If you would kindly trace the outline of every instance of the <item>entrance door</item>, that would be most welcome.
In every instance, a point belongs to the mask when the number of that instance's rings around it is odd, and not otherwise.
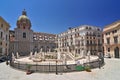
[[[119,58],[119,48],[117,46],[114,50],[115,58]]]

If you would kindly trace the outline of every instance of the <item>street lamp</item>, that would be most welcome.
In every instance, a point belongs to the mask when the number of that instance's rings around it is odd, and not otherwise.
[[[58,62],[56,59],[56,76],[58,73],[57,66],[57,62]]]

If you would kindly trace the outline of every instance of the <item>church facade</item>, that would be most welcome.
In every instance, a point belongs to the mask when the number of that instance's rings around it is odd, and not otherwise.
[[[27,55],[31,53],[29,52],[35,52],[35,51],[39,52],[41,49],[45,52],[50,51],[48,50],[54,51],[55,47],[56,47],[55,38],[56,35],[47,33],[38,32],[34,32],[31,28],[31,22],[29,18],[28,19],[27,14],[25,10],[23,10],[22,13],[21,17],[20,15],[19,17],[16,24],[17,27],[12,31],[11,29],[10,32],[10,40],[9,49],[9,53],[14,53],[18,52],[21,55]]]

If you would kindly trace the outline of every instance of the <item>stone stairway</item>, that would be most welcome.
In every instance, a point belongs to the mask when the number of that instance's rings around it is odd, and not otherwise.
[[[67,52],[66,55],[67,55],[73,60],[75,60],[75,57],[71,54],[73,53]]]

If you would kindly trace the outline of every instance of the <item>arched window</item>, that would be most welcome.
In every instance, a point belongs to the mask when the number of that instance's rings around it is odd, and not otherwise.
[[[26,33],[24,31],[23,36],[23,38],[26,38]]]

